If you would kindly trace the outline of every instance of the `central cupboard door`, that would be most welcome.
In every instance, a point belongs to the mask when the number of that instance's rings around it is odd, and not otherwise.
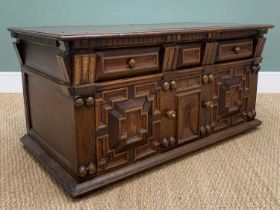
[[[97,170],[100,171],[109,170],[116,167],[122,166],[126,164],[149,156],[155,153],[159,144],[160,121],[159,100],[159,94],[160,88],[157,81],[144,83],[142,84],[136,85],[97,92],[95,104],[96,122],[96,143],[97,165]]]
[[[163,148],[169,148],[178,144],[180,144],[199,138],[200,134],[200,127],[201,87],[201,68],[195,68],[193,69],[183,70],[177,73],[175,79],[173,76],[167,77],[162,83],[162,88],[160,97],[161,103],[161,144]]]

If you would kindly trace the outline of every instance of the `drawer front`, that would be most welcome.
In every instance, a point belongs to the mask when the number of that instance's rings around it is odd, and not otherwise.
[[[238,39],[240,40],[228,41],[223,41],[219,43],[217,59],[217,62],[232,60],[249,57],[253,55],[253,40],[251,39]]]
[[[179,51],[177,64],[177,68],[181,68],[182,67],[199,65],[201,62],[201,44],[199,43],[197,44],[191,44],[183,45],[179,47]]]
[[[130,49],[107,51],[97,52],[97,59],[96,80],[101,81],[107,79],[113,79],[122,78],[130,76],[136,76],[145,74],[150,73],[154,73],[160,70],[159,59],[159,47],[152,47],[154,48],[136,49]]]

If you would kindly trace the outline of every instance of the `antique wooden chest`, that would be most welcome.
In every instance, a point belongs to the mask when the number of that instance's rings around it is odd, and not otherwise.
[[[15,46],[21,66],[26,116],[27,134],[20,139],[26,147],[60,184],[73,196],[79,196],[193,151],[260,125],[262,121],[256,120],[256,97],[258,73],[260,69],[261,57],[266,39],[264,37],[271,25],[237,25],[180,23],[176,24],[108,26],[45,27],[29,28],[9,28],[12,37],[16,39]]]

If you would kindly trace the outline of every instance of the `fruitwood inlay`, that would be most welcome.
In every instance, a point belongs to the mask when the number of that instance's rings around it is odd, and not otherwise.
[[[92,82],[94,82],[95,78],[96,62],[96,55],[94,54],[85,54],[81,55],[74,55],[74,61],[73,84],[76,85],[86,84]]]
[[[165,49],[164,55],[163,64],[162,70],[165,71],[170,71],[174,69],[174,63],[178,55],[178,48],[176,47],[167,47],[163,48]]]
[[[205,46],[205,50],[203,59],[202,64],[203,65],[205,65],[214,64],[216,56],[218,46],[218,42],[207,42]]]
[[[255,57],[259,57],[261,56],[265,45],[266,39],[267,38],[259,38],[258,37],[257,42],[254,55]]]

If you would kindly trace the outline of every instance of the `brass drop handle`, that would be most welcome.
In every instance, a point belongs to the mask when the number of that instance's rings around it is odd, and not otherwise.
[[[136,64],[136,60],[132,58],[130,60],[129,58],[128,64],[129,68],[135,68]]]
[[[213,108],[214,106],[213,102],[212,101],[208,101],[204,103],[204,106],[207,108]]]
[[[241,50],[240,47],[235,47],[234,50],[235,53],[238,54],[239,54]]]
[[[172,119],[176,119],[176,112],[172,110],[170,110],[166,112],[166,115],[168,118],[174,120]]]

